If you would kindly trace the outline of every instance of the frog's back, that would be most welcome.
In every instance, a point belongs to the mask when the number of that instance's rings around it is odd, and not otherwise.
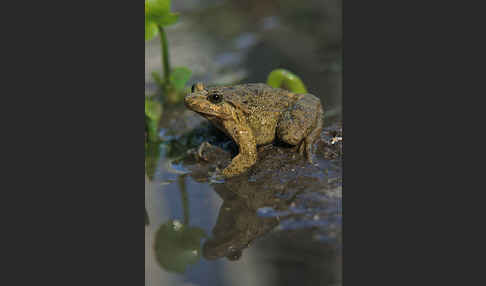
[[[241,102],[246,105],[252,113],[261,112],[280,112],[287,108],[294,100],[291,93],[283,89],[278,88],[274,88],[262,83],[251,83],[249,84],[245,84],[234,86],[232,91],[239,97]]]
[[[271,87],[265,84],[259,83],[251,83],[249,84],[245,84],[233,86],[231,92],[234,96],[238,97],[238,101],[242,103],[247,108],[247,122],[251,128],[256,139],[257,145],[262,145],[271,143],[275,138],[275,130],[279,118],[282,112],[288,108],[292,104],[294,100],[291,94],[285,90]]]

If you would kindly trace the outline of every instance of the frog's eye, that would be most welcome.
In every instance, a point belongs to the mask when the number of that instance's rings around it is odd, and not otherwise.
[[[217,93],[213,93],[208,96],[208,98],[211,102],[217,104],[215,103],[220,103],[222,101],[223,97],[222,95]]]
[[[240,250],[234,250],[230,252],[229,255],[226,256],[227,259],[231,261],[235,261],[240,259],[242,255],[242,251]]]

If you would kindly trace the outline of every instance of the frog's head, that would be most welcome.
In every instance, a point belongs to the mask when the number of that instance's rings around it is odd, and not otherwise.
[[[192,86],[191,93],[185,96],[184,100],[186,107],[196,112],[202,116],[210,120],[216,119],[229,120],[235,120],[237,106],[231,101],[231,94],[224,92],[224,88],[212,87],[214,88],[205,88],[202,83],[198,82]]]

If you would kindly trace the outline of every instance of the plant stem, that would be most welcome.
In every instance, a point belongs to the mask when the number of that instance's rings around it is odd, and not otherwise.
[[[162,53],[162,63],[164,74],[164,85],[166,85],[169,83],[170,75],[170,67],[169,58],[168,43],[166,34],[164,28],[160,25],[158,25],[159,32],[160,36],[161,45]]]

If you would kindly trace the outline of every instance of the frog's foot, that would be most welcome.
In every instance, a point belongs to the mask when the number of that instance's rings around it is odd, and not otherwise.
[[[256,163],[256,156],[246,156],[242,154],[238,154],[225,169],[222,170],[222,174],[227,178],[235,176],[244,172]]]
[[[315,156],[313,148],[313,144],[314,145],[312,141],[304,139],[300,145],[298,151],[301,155],[304,155],[307,160],[310,164],[314,164],[315,160]]]
[[[204,157],[203,152],[209,148],[213,147],[212,146],[209,142],[205,141],[198,147],[197,152],[197,157],[200,159],[206,160],[205,155]]]
[[[304,138],[304,139],[299,147],[299,151],[302,155],[304,153],[309,163],[314,164],[315,160],[315,155],[314,144],[320,137],[321,132],[323,128],[323,126],[322,113],[320,113],[318,119],[317,117],[317,122],[316,126],[308,136]]]
[[[193,156],[197,162],[203,162],[211,164],[217,166],[228,165],[227,161],[231,161],[231,157],[230,152],[220,147],[211,144],[207,142],[203,142],[199,147],[195,149],[191,152]]]

